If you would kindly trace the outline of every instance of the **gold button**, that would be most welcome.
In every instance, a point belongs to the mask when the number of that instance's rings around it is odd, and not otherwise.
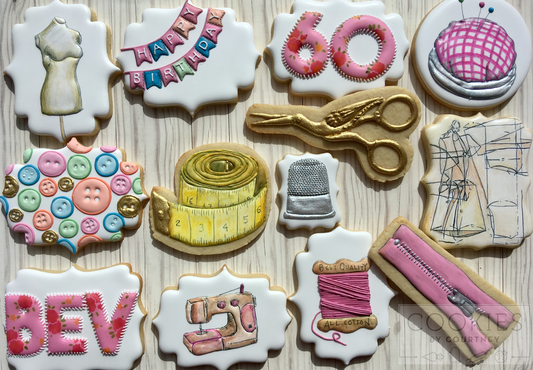
[[[58,239],[58,236],[56,232],[51,230],[47,230],[49,231],[45,231],[42,235],[42,241],[47,244],[53,244],[57,243]]]
[[[130,195],[126,195],[121,198],[118,202],[117,207],[118,205],[118,212],[124,217],[128,218],[132,218],[136,217],[139,213],[141,208],[141,201],[137,197]]]
[[[22,211],[19,209],[12,209],[9,213],[9,219],[13,222],[19,222],[23,219],[24,215]]]
[[[5,187],[2,194],[7,198],[11,198],[15,196],[18,192],[19,188],[19,185],[17,181],[14,177],[10,176],[6,176],[5,179]]]
[[[63,191],[63,192],[67,192],[71,190],[74,186],[74,182],[71,178],[67,177],[64,177],[60,179],[58,183],[59,189]]]

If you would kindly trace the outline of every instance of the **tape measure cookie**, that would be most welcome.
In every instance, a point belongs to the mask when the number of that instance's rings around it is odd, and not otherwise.
[[[201,146],[184,154],[177,163],[175,178],[177,197],[171,190],[155,186],[152,191],[152,200],[150,208],[151,224],[156,239],[173,248],[191,254],[203,255],[225,253],[245,246],[257,237],[265,227],[271,203],[268,168],[263,159],[253,149],[237,144],[222,143]]]

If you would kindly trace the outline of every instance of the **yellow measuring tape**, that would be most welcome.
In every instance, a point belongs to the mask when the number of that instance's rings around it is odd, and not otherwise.
[[[190,245],[197,246],[211,246],[230,242],[242,238],[257,229],[266,219],[266,200],[268,187],[265,171],[253,157],[236,151],[223,149],[224,150],[209,150],[198,152],[189,157],[180,170],[180,185],[178,199],[178,204],[169,202],[169,209],[170,217],[168,230],[171,237]]]

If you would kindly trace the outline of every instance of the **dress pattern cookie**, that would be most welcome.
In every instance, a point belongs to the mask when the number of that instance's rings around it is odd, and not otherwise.
[[[281,14],[277,16],[274,24],[272,42],[266,47],[274,61],[274,78],[283,81],[291,81],[291,91],[297,94],[322,94],[336,99],[351,92],[385,86],[385,80],[397,80],[403,75],[403,59],[409,47],[403,28],[403,22],[400,16],[396,14],[385,15],[383,3],[376,2],[353,3],[346,0],[333,0],[326,2],[319,2],[312,0],[296,0],[293,5],[291,14]]]
[[[179,288],[168,288],[162,293],[160,310],[153,322],[159,332],[159,348],[164,352],[177,354],[177,366],[193,366],[210,365],[222,370],[240,362],[263,362],[267,360],[269,350],[281,349],[285,343],[285,330],[291,320],[286,308],[286,295],[280,288],[271,287],[267,276],[262,275],[236,276],[225,266],[213,276],[182,276],[179,280]],[[216,318],[225,318],[216,322],[224,326],[217,328],[203,329],[203,323],[212,326]]]
[[[46,370],[59,369],[124,369],[131,368],[135,360],[142,355],[143,350],[140,326],[145,314],[139,299],[141,281],[138,275],[131,273],[129,265],[117,265],[106,269],[91,271],[83,270],[76,266],[62,273],[28,269],[19,271],[15,280],[7,285],[5,294],[6,336],[8,345],[7,358],[9,364],[20,369],[42,369]]]
[[[428,198],[424,215],[421,224],[424,231],[446,249],[465,247],[480,249],[490,246],[499,246],[513,248],[520,246],[524,239],[533,232],[533,224],[527,206],[527,192],[531,181],[527,171],[528,156],[533,135],[517,118],[509,118],[489,119],[479,114],[473,117],[466,118],[452,115],[439,116],[433,125],[425,126],[422,135],[428,156],[428,166],[425,177],[420,181],[426,186]]]
[[[303,341],[315,344],[315,352],[319,357],[339,359],[347,364],[355,357],[372,355],[377,350],[377,341],[389,335],[389,320],[388,305],[394,294],[387,284],[385,276],[376,268],[372,266],[367,256],[371,243],[371,235],[366,232],[354,232],[338,227],[333,232],[312,235],[308,242],[308,252],[299,253],[296,258],[296,270],[298,277],[298,291],[289,299],[296,303],[302,315],[300,336]]]
[[[249,24],[236,22],[233,9],[198,8],[187,0],[181,7],[173,10],[159,9],[149,9],[143,12],[143,23],[129,25],[125,34],[125,44],[117,58],[123,67],[126,87],[133,92],[142,92],[147,105],[158,106],[178,105],[185,107],[192,115],[201,106],[211,102],[227,102],[237,98],[237,88],[246,88],[254,85],[255,65],[259,56],[253,44],[253,32]]]
[[[149,198],[144,191],[142,183],[142,169],[138,164],[125,161],[125,156],[121,150],[111,146],[107,146],[96,149],[83,146],[75,139],[71,139],[67,146],[58,150],[36,149],[27,149],[24,154],[25,165],[9,165],[6,170],[5,186],[0,201],[8,218],[8,225],[14,232],[24,232],[27,245],[44,245],[59,244],[65,246],[73,253],[90,243],[123,240],[122,228],[134,228],[141,224],[143,203]]]
[[[97,133],[99,129],[98,118],[107,119],[112,115],[112,108],[109,84],[120,71],[110,60],[109,42],[110,32],[105,23],[93,21],[96,17],[89,8],[83,5],[71,5],[55,0],[47,6],[30,8],[24,14],[25,23],[14,26],[12,34],[13,40],[13,59],[5,72],[12,78],[15,85],[15,114],[21,117],[27,117],[30,131],[39,135],[53,136],[62,142],[76,135],[91,135]]]

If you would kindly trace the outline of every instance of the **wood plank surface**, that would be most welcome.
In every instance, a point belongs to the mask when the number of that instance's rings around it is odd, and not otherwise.
[[[288,153],[322,152],[293,137],[257,134],[247,129],[244,122],[247,109],[254,103],[324,106],[326,99],[293,97],[288,85],[276,82],[271,75],[272,60],[262,52],[270,40],[273,20],[277,14],[290,12],[292,0],[194,0],[195,5],[203,7],[230,7],[236,10],[237,20],[252,23],[256,47],[264,56],[257,68],[255,87],[250,91],[240,91],[238,104],[206,107],[193,119],[185,110],[178,108],[153,109],[145,105],[141,96],[126,91],[122,78],[113,83],[114,112],[111,119],[103,122],[98,136],[80,139],[87,146],[115,145],[127,151],[128,159],[142,164],[145,170],[144,184],[149,193],[154,185],[173,189],[174,167],[181,154],[199,145],[220,142],[233,142],[250,146],[264,158],[270,167],[274,198],[280,184],[275,173],[277,161]],[[161,292],[168,286],[176,285],[181,275],[191,273],[212,274],[225,264],[239,274],[264,273],[269,275],[272,284],[282,287],[290,296],[298,286],[293,260],[298,252],[305,250],[310,231],[303,229],[291,231],[277,223],[280,201],[275,199],[265,232],[250,246],[225,255],[198,257],[180,253],[151,238],[147,205],[140,229],[126,232],[126,238],[120,243],[89,245],[74,256],[62,246],[44,247],[26,246],[23,235],[10,232],[4,217],[0,217],[0,288],[13,280],[18,269],[30,267],[51,270],[66,270],[75,263],[89,270],[127,261],[144,279],[142,300],[148,312],[144,327],[145,352],[135,369],[176,369],[175,356],[158,352],[157,332],[152,325],[152,319],[158,311]],[[369,231],[374,238],[396,217],[401,215],[418,225],[423,210],[425,191],[419,183],[426,166],[420,135],[421,126],[432,123],[438,114],[452,113],[468,116],[477,112],[460,113],[442,106],[424,92],[415,75],[408,55],[405,60],[405,74],[397,85],[415,92],[422,102],[423,113],[420,126],[410,137],[416,153],[411,169],[403,179],[385,185],[366,178],[352,151],[338,151],[331,154],[340,161],[337,183],[340,189],[338,200],[342,214],[341,225],[348,229]],[[522,306],[523,322],[508,340],[480,369],[526,368],[533,363],[530,353],[533,330],[531,324],[533,309],[532,239],[528,238],[517,250],[490,249],[478,252],[467,250],[453,251],[454,255]],[[400,292],[391,302],[391,335],[381,342],[374,356],[354,359],[346,369],[406,369],[415,366],[420,369],[459,368],[464,367],[452,345],[441,338],[441,343],[426,349],[442,332],[433,332],[406,313],[411,301]],[[61,148],[62,144],[53,138],[35,136],[28,131],[26,119],[17,118],[14,112],[14,85],[9,77],[5,76],[0,86],[0,130],[1,134],[0,167],[22,162],[22,153],[28,147]],[[313,346],[298,339],[299,313],[295,304],[289,303],[288,308],[294,319],[286,331],[286,346],[280,351],[272,351],[266,364],[238,364],[233,369],[322,369],[346,368],[340,361],[319,358],[313,354]],[[142,11],[150,7],[174,8],[182,4],[180,0],[68,0],[68,3],[83,3],[95,10],[99,19],[112,29],[112,51],[115,58],[123,44],[125,27],[132,22],[141,22]],[[0,0],[0,70],[5,70],[12,57],[11,28],[22,21],[24,12],[28,7],[46,5],[48,0]],[[531,72],[512,100],[484,113],[487,117],[514,116],[521,118],[527,127],[533,128],[533,75]],[[403,15],[407,37],[411,42],[420,21],[440,0],[384,0],[387,12]],[[523,16],[530,30],[533,22],[533,3],[529,0],[509,0]],[[5,336],[0,335],[0,369],[7,369]],[[527,170],[533,170],[531,160]],[[3,308],[0,318],[5,321]]]

